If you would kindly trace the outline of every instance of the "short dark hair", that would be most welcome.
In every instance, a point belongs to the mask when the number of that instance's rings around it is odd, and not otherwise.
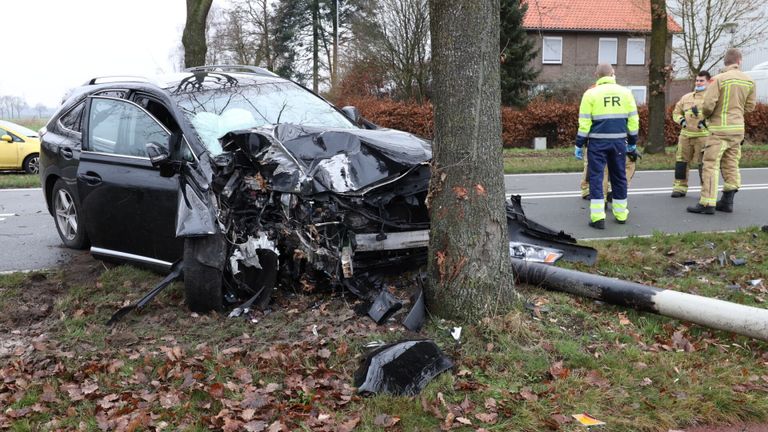
[[[697,75],[697,77],[706,77],[707,81],[711,80],[711,76],[709,72],[706,70],[701,70]]]
[[[740,50],[736,48],[729,48],[726,52],[724,58],[724,65],[727,66],[735,64],[742,60],[742,54]]]

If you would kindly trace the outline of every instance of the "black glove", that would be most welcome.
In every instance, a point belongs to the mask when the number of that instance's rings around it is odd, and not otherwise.
[[[682,118],[679,123],[682,128],[685,128],[687,123],[686,124],[686,119],[684,118]]]

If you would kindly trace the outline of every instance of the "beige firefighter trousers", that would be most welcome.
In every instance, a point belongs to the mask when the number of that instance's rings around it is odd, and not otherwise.
[[[713,134],[708,138],[703,151],[702,189],[699,204],[706,206],[716,206],[719,175],[722,170],[724,185],[724,191],[738,190],[741,184],[739,168],[739,163],[741,156],[741,143],[743,139],[743,134],[737,135],[719,135]]]
[[[686,193],[688,189],[688,185],[689,169],[695,166],[698,167],[702,162],[702,151],[710,136],[696,137],[687,137],[680,134],[678,141],[676,156],[676,162],[686,162],[685,179],[675,179],[673,185],[673,191]]]
[[[586,146],[583,157],[584,165],[581,182],[581,192],[582,198],[589,196],[588,162],[588,152]],[[626,163],[626,170],[627,188],[629,188],[631,180],[636,170],[636,163],[627,158]],[[606,197],[610,189],[609,176],[608,168],[606,167],[604,172],[603,183],[603,196]]]

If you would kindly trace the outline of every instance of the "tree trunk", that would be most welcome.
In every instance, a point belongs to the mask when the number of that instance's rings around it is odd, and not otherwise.
[[[312,79],[314,92],[318,94],[319,86],[319,0],[312,0],[312,20],[313,42]]]
[[[648,139],[645,150],[649,153],[662,153],[665,149],[664,127],[665,125],[666,107],[665,94],[667,81],[669,77],[671,69],[666,63],[666,54],[668,34],[666,0],[651,0],[652,28],[650,52],[649,81],[649,100],[648,104],[649,116]]]
[[[270,44],[271,46],[269,27],[270,27],[269,12],[268,8],[269,6],[267,0],[263,0],[262,4],[263,16],[263,37],[262,42],[264,49],[264,55],[266,59],[267,70],[274,71],[274,63]]]
[[[435,117],[434,153],[430,191],[431,227],[428,268],[430,280],[427,297],[431,311],[443,317],[469,322],[504,311],[515,297],[508,247],[503,174],[500,113],[499,36],[499,0],[431,0],[430,4]]]
[[[182,43],[184,47],[185,67],[191,67],[204,65],[207,51],[206,38],[206,20],[213,0],[186,0],[187,8],[187,16],[182,38]]]
[[[333,55],[331,67],[331,82],[332,88],[336,88],[338,76],[337,77],[338,53],[339,45],[338,34],[339,0],[331,0],[332,13],[333,49]]]

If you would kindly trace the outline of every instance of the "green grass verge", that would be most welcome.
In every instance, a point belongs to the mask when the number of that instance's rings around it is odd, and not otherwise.
[[[14,173],[0,172],[0,189],[25,188],[29,188],[40,187],[40,176],[36,174],[18,174]]]
[[[520,431],[585,430],[571,420],[571,414],[586,412],[603,421],[610,431],[664,431],[702,424],[768,420],[768,344],[652,314],[643,313],[561,293],[524,286],[517,287],[533,311],[522,307],[504,316],[465,326],[459,344],[448,333],[457,324],[433,318],[418,337],[433,338],[456,363],[454,371],[434,379],[418,397],[376,396],[362,399],[348,389],[367,342],[415,337],[396,324],[377,326],[365,317],[356,317],[344,300],[318,295],[284,294],[271,314],[253,316],[259,321],[192,315],[184,308],[181,288],[175,284],[140,313],[131,315],[113,329],[103,323],[119,307],[137,298],[161,277],[126,265],[107,269],[98,263],[66,269],[59,273],[0,276],[0,306],[9,313],[22,308],[12,300],[30,289],[32,306],[41,300],[41,283],[61,290],[54,300],[49,329],[35,331],[35,346],[5,367],[0,385],[0,400],[6,408],[0,415],[0,424],[12,430],[75,429],[114,429],[134,421],[144,429],[204,430],[223,428],[224,419],[233,422],[255,417],[269,424],[280,421],[289,430],[319,430],[319,417],[336,425],[353,420],[357,431],[381,431],[383,423],[396,421],[395,430],[435,431],[447,422],[458,430]],[[750,229],[734,233],[666,235],[591,243],[599,250],[599,262],[594,269],[572,264],[568,267],[763,308],[768,294],[764,282],[754,285],[749,281],[768,280],[768,233]],[[731,256],[748,260],[742,267],[728,264]],[[724,253],[725,266],[717,259]]]
[[[579,172],[583,170],[583,162],[575,159],[572,148],[559,148],[540,151],[528,149],[504,149],[504,174],[559,172]],[[664,154],[644,154],[642,158],[638,163],[638,170],[651,170],[674,169],[676,147],[668,147]],[[744,144],[742,151],[741,167],[768,167],[768,145],[760,145]]]

